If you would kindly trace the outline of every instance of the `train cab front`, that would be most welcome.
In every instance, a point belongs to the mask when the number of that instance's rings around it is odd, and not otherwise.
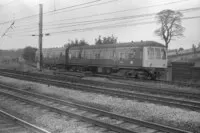
[[[166,48],[164,47],[143,47],[143,67],[150,70],[150,72],[153,76],[153,78],[156,78],[157,76],[158,75],[167,68],[167,55]]]

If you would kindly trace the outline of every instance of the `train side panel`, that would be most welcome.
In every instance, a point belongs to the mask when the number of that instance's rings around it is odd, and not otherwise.
[[[143,50],[142,47],[123,47],[115,48],[116,47],[112,48],[94,49],[75,50],[70,50],[69,55],[70,53],[70,65],[88,66],[107,67],[112,67],[127,68],[138,67],[142,67],[142,61],[143,53],[142,55]]]
[[[69,61],[70,65],[88,66],[104,66],[111,67],[115,65],[115,61],[114,61],[112,56],[111,54],[113,50],[114,49],[108,48],[110,49],[92,49],[76,50],[70,50],[69,55],[70,53],[70,59]]]
[[[142,53],[143,51],[141,47],[121,47],[116,49],[117,57],[117,61],[116,63],[118,67],[123,68],[129,68],[138,67],[142,67],[142,58],[143,54]]]

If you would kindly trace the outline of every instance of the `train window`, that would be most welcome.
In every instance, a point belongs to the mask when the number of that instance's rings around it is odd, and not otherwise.
[[[116,56],[116,51],[114,49],[112,53],[112,58],[115,58]]]
[[[110,59],[110,52],[107,50],[105,50],[104,53],[104,58],[106,59]]]
[[[129,59],[129,53],[125,53],[125,59]]]
[[[140,55],[140,59],[142,59],[143,55],[143,53],[142,49],[140,49],[139,54]]]
[[[83,51],[79,51],[79,57],[80,59],[84,58],[84,52]]]
[[[150,59],[154,59],[154,48],[149,47],[148,50],[148,58]]]
[[[125,53],[120,53],[120,60],[125,59]]]
[[[109,51],[108,52],[110,57],[108,58],[110,59],[114,59],[116,56],[116,51],[115,50],[111,50]]]
[[[104,55],[105,57],[104,53],[104,49],[102,49],[99,51],[100,57],[100,59],[104,59]]]
[[[127,58],[131,59],[135,58],[136,53],[136,49],[132,48],[130,51],[130,53],[128,53],[128,57]]]
[[[78,58],[76,56],[76,51],[74,54],[74,58]]]
[[[86,49],[84,52],[85,52],[85,59],[88,59],[89,53]]]
[[[91,49],[88,53],[89,55],[88,54],[88,59],[92,59],[92,55],[93,56]]]
[[[69,53],[68,55],[70,60],[72,58],[72,54]]]
[[[161,59],[161,52],[160,48],[155,48],[155,55],[156,59]]]
[[[96,53],[95,55],[95,59],[99,59],[100,57],[100,53]]]
[[[163,60],[167,59],[166,58],[166,52],[164,48],[162,49],[161,50],[161,55]]]
[[[129,59],[133,59],[134,58],[134,54],[133,53],[129,53],[128,56]]]
[[[74,52],[76,53],[75,57],[78,58],[78,52]]]
[[[92,55],[94,55],[92,51],[90,51],[90,55],[89,59],[94,59],[94,56]]]

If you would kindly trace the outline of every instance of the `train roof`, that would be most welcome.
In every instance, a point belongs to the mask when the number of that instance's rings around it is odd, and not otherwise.
[[[107,48],[120,47],[142,47],[149,46],[162,47],[166,47],[162,44],[154,41],[142,41],[138,42],[132,42],[124,43],[110,44],[94,45],[79,46],[75,46],[69,49],[73,50],[80,49],[80,48],[89,49],[103,48]]]

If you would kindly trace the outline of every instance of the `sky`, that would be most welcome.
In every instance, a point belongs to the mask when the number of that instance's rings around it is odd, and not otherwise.
[[[113,35],[118,38],[118,42],[142,41],[150,40],[159,42],[164,44],[164,41],[154,34],[154,32],[159,26],[155,19],[155,14],[165,9],[179,10],[183,13],[182,26],[185,27],[184,37],[174,39],[170,42],[169,47],[171,49],[176,49],[181,47],[185,49],[192,47],[192,43],[196,45],[200,43],[200,0],[0,0],[0,36],[6,33],[3,37],[0,37],[0,49],[14,49],[23,48],[27,46],[38,47],[38,40],[39,4],[43,4],[43,46],[44,48],[55,47],[61,47],[70,40],[79,39],[83,39],[90,44],[94,44],[94,40],[100,35],[103,37]],[[44,35],[49,32],[49,37]],[[13,26],[10,25],[14,22]]]

